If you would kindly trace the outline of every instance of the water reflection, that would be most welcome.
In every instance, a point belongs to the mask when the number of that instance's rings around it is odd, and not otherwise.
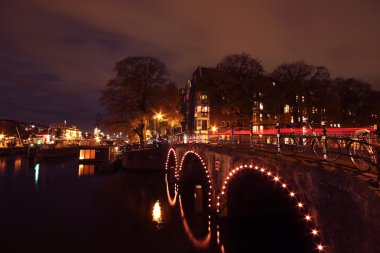
[[[181,199],[181,194],[179,197],[179,204],[183,227],[187,236],[192,243],[195,248],[202,249],[208,248],[210,244],[211,236],[211,217],[209,214],[208,219],[209,217],[208,226],[208,231],[205,237],[201,239],[197,239],[193,233],[189,225],[184,212]]]
[[[6,165],[6,159],[0,159],[0,174],[1,176],[5,175]]]
[[[209,210],[204,210],[203,206],[208,206],[203,204],[205,198],[203,197],[204,193],[202,185],[194,183],[182,183],[179,185],[174,182],[174,198],[169,189],[168,175],[166,172],[165,177],[165,181],[166,193],[169,205],[174,209],[178,202],[182,227],[188,239],[191,243],[194,249],[202,250],[202,253],[205,250],[210,251],[210,244],[212,236],[211,221],[211,215],[207,214]],[[186,206],[182,204],[184,199]],[[207,231],[203,228],[207,227]],[[191,220],[192,226],[189,223]],[[194,230],[191,228],[194,227]]]
[[[35,175],[34,179],[36,186],[38,183],[39,176],[40,170],[40,164],[36,164],[34,169],[35,171]]]
[[[269,245],[273,243],[274,237],[278,244],[284,244],[279,238],[284,233],[266,233],[265,229],[276,230],[282,221],[271,216],[260,218],[263,222],[252,222],[246,217],[238,220],[216,219],[208,208],[209,190],[205,181],[177,182],[169,182],[169,176],[161,173],[134,171],[123,171],[115,173],[99,169],[98,164],[85,164],[79,165],[77,159],[61,161],[50,160],[31,165],[23,157],[20,162],[13,158],[0,159],[0,172],[6,176],[0,178],[0,205],[7,208],[0,208],[0,239],[0,252],[24,252],[32,248],[38,248],[40,253],[54,251],[57,245],[62,245],[61,252],[72,252],[73,247],[79,252],[161,252],[191,252],[196,253],[217,252],[287,252],[282,250],[273,251]],[[12,166],[19,163],[21,167],[19,176],[12,178]],[[262,243],[266,248],[257,250],[254,246]],[[95,174],[100,176],[89,177],[84,180],[77,178]],[[289,231],[295,224],[289,222]],[[20,237],[20,231],[26,231]],[[273,224],[268,221],[274,220]]]
[[[160,229],[162,226],[163,221],[162,218],[162,214],[160,202],[161,201],[157,200],[154,205],[153,207],[152,216],[152,220],[157,223],[157,229]]]
[[[95,165],[93,164],[79,164],[78,175],[78,177],[87,176],[93,176],[95,173]]]
[[[14,162],[14,170],[15,174],[18,174],[19,170],[20,171],[22,163],[22,159],[19,157],[15,159]]]
[[[175,206],[177,200],[178,192],[178,185],[176,184],[174,184],[174,198],[172,198],[170,193],[168,179],[168,175],[166,172],[165,177],[166,193],[169,205],[173,207]]]

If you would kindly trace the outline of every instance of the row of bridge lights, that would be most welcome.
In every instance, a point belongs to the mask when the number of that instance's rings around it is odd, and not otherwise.
[[[187,151],[184,155],[180,163],[180,165],[178,171],[176,166],[175,171],[175,177],[178,181],[179,179],[179,173],[181,172],[183,165],[184,160],[188,154],[192,154],[196,155],[201,162],[203,167],[204,172],[206,176],[209,187],[208,196],[208,207],[212,208],[211,207],[211,194],[212,187],[211,182],[212,184],[211,178],[208,171],[205,163],[201,157],[200,155],[193,151]],[[173,153],[175,158],[175,162],[177,165],[177,157],[175,151],[172,149],[170,149],[167,156],[165,167],[166,170],[168,170],[169,159],[170,157],[170,153]]]
[[[270,178],[271,178],[274,183],[278,184],[281,188],[286,190],[289,192],[289,196],[297,202],[297,207],[300,209],[304,209],[305,207],[304,203],[296,199],[296,193],[288,188],[287,184],[280,180],[280,177],[277,175],[272,175],[274,174],[270,171],[263,168],[259,168],[258,166],[249,165],[242,165],[238,167],[237,167],[231,171],[230,171],[223,184],[221,193],[217,196],[217,212],[220,212],[220,207],[221,203],[220,201],[225,194],[226,189],[229,182],[235,175],[244,169],[251,169],[258,172],[268,176]],[[319,232],[315,227],[311,230],[311,233],[315,239],[318,237]],[[305,222],[312,222],[312,218],[310,214],[307,213],[304,217]],[[323,251],[325,247],[323,244],[319,243],[317,245],[317,250],[321,252]]]
[[[296,193],[290,189],[288,187],[286,183],[280,180],[280,177],[277,175],[273,175],[272,171],[261,168],[257,167],[259,166],[255,166],[251,165],[242,165],[237,167],[231,171],[230,171],[223,184],[221,193],[217,197],[217,212],[220,213],[220,204],[221,206],[220,200],[225,194],[226,189],[229,182],[238,172],[244,169],[251,169],[266,175],[270,178],[272,178],[272,181],[277,184],[283,189],[289,191],[289,196],[297,202],[297,207],[300,209],[304,209],[305,207],[304,203],[296,198]],[[208,202],[208,206],[211,207],[211,188],[212,190],[211,179],[209,173],[202,158],[196,152],[192,151],[187,151],[184,155],[181,161],[179,169],[175,168],[175,176],[178,181],[179,177],[179,173],[182,169],[183,163],[186,156],[191,153],[197,156],[201,162],[203,166],[209,185],[209,189],[208,196],[209,194]],[[173,153],[175,158],[175,162],[177,165],[177,157],[175,151],[172,149],[170,149],[167,156],[166,164],[165,168],[168,170],[168,165],[169,161],[170,153]],[[311,233],[315,239],[318,239],[319,232],[315,227],[311,231]],[[308,213],[304,217],[304,221],[312,223],[312,216]],[[324,251],[325,246],[319,242],[317,245],[317,250],[321,252]]]
[[[181,199],[180,195],[178,196],[179,200],[179,203],[181,216],[184,228],[186,233],[193,245],[199,248],[204,248],[208,247],[211,237],[211,215],[208,216],[208,232],[206,236],[202,239],[197,239],[193,234],[189,226],[188,226],[184,211],[183,211]],[[196,155],[201,161],[204,168],[204,171],[208,179],[209,187],[210,190],[211,188],[211,180],[209,176],[207,168],[201,157],[196,153],[191,151],[187,152],[186,152],[181,162],[180,170],[182,169],[182,165],[185,157],[190,153],[192,153]],[[170,157],[170,153],[173,153],[175,160],[175,164],[177,164],[177,157],[175,151],[172,149],[170,149],[167,156],[165,167],[166,170],[168,170],[168,166]],[[179,188],[177,184],[175,184],[175,195],[174,199],[176,199]],[[177,167],[175,167],[175,176],[178,181],[179,178],[179,172],[177,172]],[[207,206],[211,207],[211,198],[209,197],[208,201],[209,205]],[[175,200],[168,200],[175,203]],[[211,193],[209,190],[209,195],[210,197]],[[167,181],[167,176],[166,179]],[[168,197],[169,199],[169,194]]]

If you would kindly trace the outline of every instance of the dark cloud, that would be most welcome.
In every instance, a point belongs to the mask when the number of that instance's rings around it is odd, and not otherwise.
[[[68,0],[64,1],[38,0],[3,0],[0,4],[0,117],[16,118],[48,122],[66,119],[78,122],[84,128],[92,128],[96,112],[100,110],[99,101],[100,92],[109,78],[113,77],[112,68],[115,62],[129,55],[149,55],[160,58],[168,65],[173,79],[183,85],[197,65],[212,66],[225,55],[231,53],[247,52],[260,59],[268,73],[279,63],[302,60],[312,64],[327,66],[334,76],[356,77],[372,83],[376,89],[380,89],[378,65],[380,67],[380,33],[377,27],[380,22],[380,2],[376,0],[332,0],[310,1],[296,0],[282,1],[274,0],[204,1],[196,0],[190,1],[164,0],[160,1],[142,0],[137,1],[119,0],[100,1],[96,0]]]

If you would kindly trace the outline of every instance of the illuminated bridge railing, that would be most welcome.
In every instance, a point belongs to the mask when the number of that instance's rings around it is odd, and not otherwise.
[[[172,143],[183,144],[201,143],[220,146],[227,145],[237,148],[245,148],[251,150],[260,150],[285,155],[297,155],[301,153],[308,154],[317,159],[332,162],[344,160],[350,164],[352,164],[362,172],[371,172],[379,173],[380,158],[379,151],[379,136],[373,134],[374,130],[374,126],[345,128],[341,127],[327,127],[323,125],[316,128],[307,126],[299,128],[294,128],[290,126],[281,126],[278,124],[265,127],[269,128],[258,131],[253,131],[254,127],[235,127],[214,129],[192,132],[185,132],[172,136]],[[362,132],[366,128],[365,135],[357,134]],[[319,147],[312,142],[320,142]]]

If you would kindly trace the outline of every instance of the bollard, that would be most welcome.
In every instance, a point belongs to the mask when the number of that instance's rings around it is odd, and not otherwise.
[[[198,214],[203,212],[203,200],[202,185],[197,185],[195,186],[194,199],[194,211],[197,215]]]
[[[254,151],[254,147],[253,132],[253,126],[254,125],[250,124],[250,150],[253,151]]]
[[[280,136],[280,131],[281,133],[280,128],[280,124],[278,123],[276,123],[277,133],[277,154],[280,155],[281,155],[281,151]]]

